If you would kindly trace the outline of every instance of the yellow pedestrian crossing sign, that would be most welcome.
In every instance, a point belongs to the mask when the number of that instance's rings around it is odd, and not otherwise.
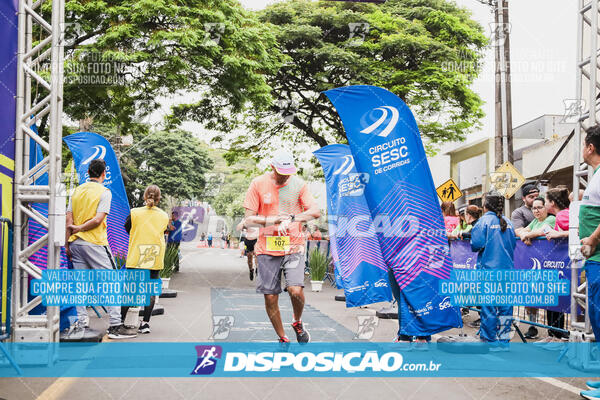
[[[456,184],[452,179],[450,179],[437,188],[436,191],[439,197],[443,202],[450,201],[454,201],[458,199],[464,195],[462,193]]]
[[[517,169],[509,162],[505,162],[494,172],[490,174],[490,180],[491,188],[507,199],[511,198],[519,189],[525,181],[525,179]]]

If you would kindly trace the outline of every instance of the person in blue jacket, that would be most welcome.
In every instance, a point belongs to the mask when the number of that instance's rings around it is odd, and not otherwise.
[[[477,269],[512,269],[514,265],[513,261],[516,244],[516,237],[512,224],[509,219],[502,215],[505,198],[492,192],[485,195],[484,206],[484,214],[473,227],[471,231],[471,247],[473,251],[478,253],[477,264]],[[482,306],[480,315],[481,321],[479,334],[482,341],[489,342],[497,349],[504,349],[510,340],[509,335],[512,323],[513,306]]]

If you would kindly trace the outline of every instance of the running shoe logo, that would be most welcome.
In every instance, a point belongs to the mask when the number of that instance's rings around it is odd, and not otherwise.
[[[377,110],[384,112],[379,119],[372,124],[359,132],[366,134],[371,134],[383,124],[388,118],[389,111],[391,113],[391,117],[388,123],[383,130],[376,135],[384,138],[390,134],[397,124],[399,120],[399,112],[397,108],[389,106],[382,106],[374,109],[370,112]]]
[[[194,369],[191,373],[191,375],[208,375],[213,374],[216,368],[217,362],[222,356],[222,346],[205,346],[195,346],[198,357],[196,365]]]

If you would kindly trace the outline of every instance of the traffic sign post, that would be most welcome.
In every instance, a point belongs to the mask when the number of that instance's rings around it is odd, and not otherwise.
[[[517,169],[509,162],[505,162],[494,172],[490,174],[490,182],[492,188],[507,199],[510,199],[520,188],[525,183],[525,179]]]
[[[463,195],[458,186],[452,179],[450,179],[437,188],[436,191],[439,197],[443,202],[450,201],[452,202],[462,197]]]

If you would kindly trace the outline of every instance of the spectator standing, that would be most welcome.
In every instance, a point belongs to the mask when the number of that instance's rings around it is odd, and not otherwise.
[[[546,238],[551,239],[564,238],[568,237],[569,223],[569,218],[570,196],[569,191],[566,186],[561,186],[550,189],[546,192],[546,208],[549,214],[555,215],[556,219],[554,228],[546,233]]]
[[[145,190],[144,194],[145,206],[132,209],[125,223],[125,230],[130,234],[126,268],[131,269],[150,269],[150,279],[159,279],[159,273],[164,267],[165,244],[164,231],[176,221],[177,214],[175,211],[171,221],[165,212],[156,206],[160,203],[161,193],[159,187],[155,185],[150,185]],[[150,330],[149,323],[155,303],[155,296],[151,296],[150,303],[144,307],[143,319],[138,329],[138,333],[149,334]],[[130,306],[121,306],[121,317],[124,322]]]
[[[554,228],[547,231],[545,236],[548,240],[568,237],[569,223],[569,208],[570,204],[569,195],[569,191],[566,186],[560,186],[555,188],[549,189],[546,193],[546,200],[545,204],[547,212],[554,215],[556,220]],[[565,314],[558,311],[547,310],[546,313],[547,322],[550,326],[564,329],[565,325]],[[544,342],[550,342],[568,338],[570,334],[548,329],[548,338],[542,340]]]
[[[582,153],[584,162],[593,169],[594,173],[585,190],[579,212],[579,236],[581,240],[581,252],[587,260],[585,264],[586,277],[588,288],[588,314],[595,338],[600,338],[600,222],[600,175],[597,171],[600,167],[600,126],[596,125],[587,130]],[[600,381],[587,381],[587,385],[591,390],[582,391],[580,395],[587,399],[600,399]]]
[[[182,237],[182,223],[179,219],[178,211],[173,211],[170,219],[168,225],[168,238],[167,240],[169,248],[170,247],[176,248],[179,252],[179,249]],[[179,257],[177,257],[175,261],[175,266],[174,271],[177,272],[179,271]]]
[[[314,225],[311,235],[311,240],[315,240],[319,241],[322,240],[322,235],[319,229],[315,226]]]
[[[444,219],[445,226],[447,234],[450,235],[452,232],[458,225],[460,221],[456,213],[455,207],[453,202],[446,201],[448,202],[442,202],[441,207]]]
[[[65,249],[68,257],[72,262],[74,269],[92,270],[97,269],[116,269],[116,265],[108,243],[106,218],[110,211],[112,196],[110,190],[103,185],[106,175],[106,162],[101,159],[95,159],[90,162],[88,169],[89,180],[76,188],[71,198],[66,215],[66,239]],[[108,336],[112,339],[122,339],[136,337],[136,331],[125,327],[121,321],[120,306],[111,305],[106,307],[109,315],[109,323]],[[77,324],[79,328],[87,328],[89,324],[89,317],[85,306],[76,306],[78,319]]]
[[[546,233],[555,225],[555,217],[551,215],[548,215],[545,205],[545,200],[541,197],[537,197],[532,203],[532,207],[531,207],[534,217],[528,226],[521,229],[518,235],[523,242],[527,245],[531,245],[531,240],[535,238],[544,238]],[[532,322],[537,322],[538,313],[538,309],[533,307],[525,307],[525,311]],[[538,337],[538,329],[534,326],[530,326],[524,336],[529,339],[534,339]]]
[[[546,233],[556,225],[556,217],[553,215],[549,215],[546,207],[544,198],[539,197],[534,200],[532,205],[532,209],[534,216],[534,220],[526,227],[520,230],[519,237],[525,244],[530,245],[532,239],[545,237]]]
[[[515,230],[515,233],[518,235],[520,231],[529,225],[533,221],[534,217],[533,213],[531,209],[533,202],[539,195],[539,190],[535,184],[530,182],[524,185],[521,189],[523,200],[523,205],[513,211],[511,215],[511,221]]]
[[[473,251],[478,253],[477,262],[477,269],[487,270],[500,269],[512,269],[514,265],[514,250],[516,246],[515,234],[511,222],[502,214],[505,200],[503,196],[490,193],[485,196],[484,205],[484,214],[471,230],[471,247]],[[482,340],[492,345],[491,351],[503,350],[507,347],[510,340],[508,335],[511,329],[513,312],[513,306],[481,306],[481,324],[479,333]]]

